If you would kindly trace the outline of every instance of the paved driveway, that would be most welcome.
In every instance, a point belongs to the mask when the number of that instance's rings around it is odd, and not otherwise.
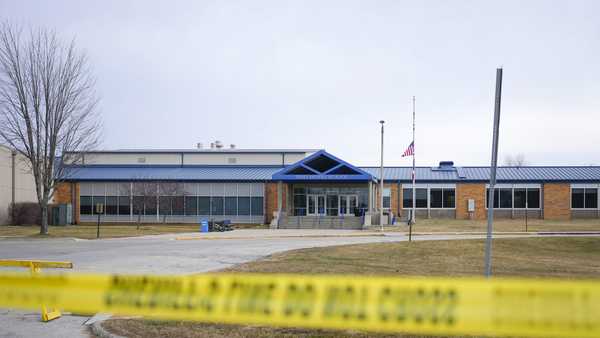
[[[223,268],[257,259],[278,252],[302,248],[362,243],[402,241],[408,239],[401,233],[386,233],[384,237],[379,233],[337,230],[238,230],[227,233],[212,234],[183,234],[97,240],[59,239],[0,239],[0,259],[37,259],[74,262],[74,271],[81,272],[180,274],[203,272]],[[84,337],[88,334],[83,323],[89,318],[74,316],[64,316],[50,323],[40,323],[39,313],[0,309],[0,337]],[[415,240],[434,240],[478,238],[482,235],[430,235],[415,237]],[[521,235],[510,235],[506,237],[518,237]]]

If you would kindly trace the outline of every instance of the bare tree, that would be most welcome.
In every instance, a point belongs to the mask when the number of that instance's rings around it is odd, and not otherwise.
[[[510,166],[514,166],[519,167],[527,165],[527,162],[523,153],[520,153],[513,156],[514,155],[507,155],[505,159],[505,165]]]
[[[139,231],[141,220],[142,214],[146,213],[144,212],[147,205],[154,206],[156,209],[157,201],[157,182],[151,182],[137,181],[133,183],[132,198],[132,202],[133,210],[134,214],[137,214],[137,228]]]
[[[62,43],[53,31],[41,29],[24,34],[22,29],[5,22],[0,24],[0,137],[19,153],[26,157],[35,181],[37,198],[42,215],[40,234],[48,234],[48,205],[56,185],[63,176],[64,163],[71,163],[77,161],[83,151],[95,148],[99,140],[100,125],[96,110],[98,100],[94,90],[94,81],[90,74],[86,56],[77,50],[73,41],[67,44]],[[56,160],[62,154],[62,160]]]
[[[179,210],[183,211],[184,205],[184,197],[185,193],[184,184],[180,182],[160,182],[159,185],[159,201],[160,213],[163,218],[163,223],[166,223],[167,217],[171,214],[173,210]]]

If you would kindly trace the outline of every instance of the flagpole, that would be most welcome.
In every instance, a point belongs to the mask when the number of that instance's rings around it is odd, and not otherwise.
[[[412,198],[413,203],[412,210],[412,214],[411,227],[415,223],[416,219],[416,188],[415,186],[416,182],[415,159],[416,148],[415,145],[415,96],[413,96],[413,162],[412,167],[413,165],[412,172],[412,187],[413,185]]]

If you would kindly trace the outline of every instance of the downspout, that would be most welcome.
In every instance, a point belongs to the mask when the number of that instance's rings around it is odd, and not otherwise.
[[[12,167],[11,188],[11,222],[14,226],[15,218],[14,220],[15,212],[14,207],[15,209],[16,196],[15,192],[16,188],[15,184],[16,182],[16,172],[15,168],[16,162],[16,156],[17,154],[15,150],[11,150],[11,163]]]

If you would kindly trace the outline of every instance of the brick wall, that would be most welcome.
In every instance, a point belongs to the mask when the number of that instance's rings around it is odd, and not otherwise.
[[[544,186],[543,196],[544,218],[545,219],[565,220],[571,218],[570,201],[570,185],[567,183],[546,183]]]
[[[79,202],[79,195],[80,187],[79,183],[61,182],[55,188],[53,199],[53,203],[58,204],[71,204],[73,209],[73,224],[79,224],[80,217]]]
[[[278,202],[277,193],[277,182],[269,182],[265,184],[265,196],[264,200],[265,206],[265,221],[268,225],[270,223],[273,217],[273,212],[277,211],[278,207],[277,202]],[[282,191],[282,210],[285,211],[287,197],[287,193],[288,185],[284,183]]]
[[[458,183],[456,186],[456,219],[469,219],[468,206],[468,199],[475,199],[475,212],[473,218],[476,219],[486,219],[485,199],[486,195],[486,187],[484,183]]]
[[[62,182],[58,183],[54,190],[53,201],[53,203],[58,204],[68,204],[72,203],[72,184],[69,182]]]

